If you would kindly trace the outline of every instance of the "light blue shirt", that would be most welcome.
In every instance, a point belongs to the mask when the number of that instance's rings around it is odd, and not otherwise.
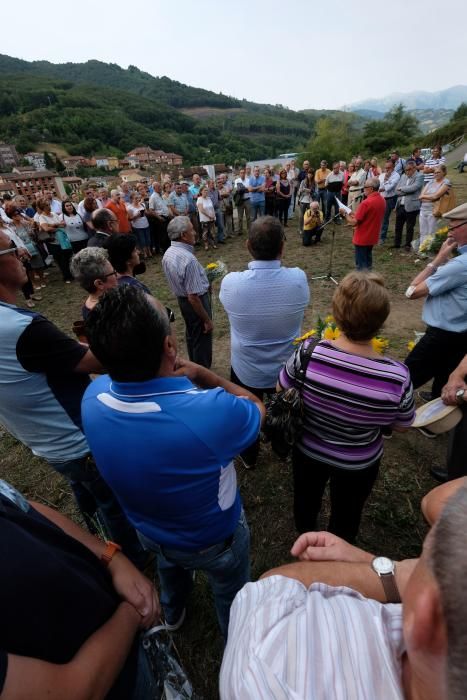
[[[275,388],[280,369],[292,352],[292,341],[300,335],[304,312],[310,300],[310,294],[306,275],[301,269],[282,267],[280,260],[264,261],[256,260],[250,262],[246,271],[229,273],[222,281],[219,298],[228,315],[231,329],[231,365],[236,375],[245,385],[255,388]]]
[[[385,198],[389,198],[397,195],[397,186],[400,179],[400,175],[394,170],[386,181],[381,177],[379,193]]]
[[[250,202],[253,204],[260,204],[265,202],[265,191],[256,191],[250,193]],[[265,184],[265,177],[261,175],[257,178],[253,176],[250,176],[249,181],[249,187],[259,187]]]
[[[162,267],[166,277],[169,287],[174,295],[178,297],[186,297],[190,294],[204,295],[209,290],[209,284],[207,276],[203,266],[199,263],[194,254],[194,248],[188,244],[178,241],[172,241],[170,246],[165,253],[162,260]]]
[[[460,255],[443,265],[425,281],[430,292],[424,304],[422,317],[427,325],[453,332],[467,332],[467,244],[458,248]]]

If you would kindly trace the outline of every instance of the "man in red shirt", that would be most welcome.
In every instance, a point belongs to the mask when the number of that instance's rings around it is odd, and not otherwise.
[[[347,223],[354,227],[354,232],[352,241],[355,247],[355,261],[357,270],[372,270],[372,252],[373,246],[377,244],[379,239],[379,233],[385,212],[385,201],[379,194],[379,182],[378,178],[371,177],[366,180],[363,190],[366,197],[360,204],[354,214],[348,213],[342,208],[339,213],[346,219]]]
[[[117,189],[111,190],[111,198],[104,207],[109,209],[117,216],[119,224],[118,232],[122,234],[126,234],[131,232],[131,225],[128,216],[126,207],[120,193]]]

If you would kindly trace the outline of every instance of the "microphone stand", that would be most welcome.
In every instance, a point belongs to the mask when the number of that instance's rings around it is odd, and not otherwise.
[[[333,260],[335,241],[335,235],[336,231],[335,229],[336,221],[340,216],[339,212],[326,222],[321,225],[320,229],[322,230],[326,227],[332,224],[331,235],[331,244],[329,262],[328,266],[328,270],[325,274],[313,276],[310,278],[313,280],[317,280],[324,279],[328,280],[332,282],[336,285],[338,285],[338,282],[333,275]]]

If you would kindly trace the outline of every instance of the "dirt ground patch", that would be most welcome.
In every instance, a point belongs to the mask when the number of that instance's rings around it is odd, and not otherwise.
[[[420,499],[434,484],[429,475],[429,466],[445,462],[446,436],[429,441],[414,430],[387,440],[379,477],[365,509],[359,540],[361,547],[396,558],[416,556],[425,533],[425,526],[419,512]],[[289,550],[295,538],[292,514],[291,466],[276,459],[265,445],[257,469],[248,473],[238,467],[239,483],[252,535],[252,567],[254,579],[266,570],[290,559]],[[217,697],[217,676],[222,653],[222,645],[215,620],[213,607],[205,579],[198,576],[186,623],[176,637],[181,655],[199,693],[208,699]],[[416,256],[393,251],[387,246],[378,246],[374,253],[374,268],[384,275],[392,296],[392,310],[384,331],[390,342],[388,355],[403,360],[407,353],[406,347],[415,330],[422,331],[424,326],[421,320],[422,301],[408,301],[403,293],[423,262],[416,262]],[[31,457],[30,452],[5,433],[0,438],[0,474],[30,498],[41,500],[77,517],[67,484],[40,459]],[[284,265],[299,266],[307,272],[313,300],[306,313],[304,329],[311,328],[318,315],[329,314],[334,285],[326,280],[311,280],[312,276],[328,270],[331,233],[327,232],[320,247],[302,248],[297,229],[297,215],[288,227]],[[72,322],[80,317],[80,307],[85,295],[77,285],[63,285],[54,269],[42,301],[36,308],[70,334]],[[215,292],[214,309],[215,341],[213,370],[228,377],[230,362],[228,322]],[[177,315],[176,327],[180,350],[184,352],[184,328],[176,302],[168,292],[158,259],[149,263],[143,280],[161,300],[173,308]],[[219,258],[225,261],[230,271],[244,269],[249,259],[244,238],[233,238],[213,253],[197,252],[202,264]],[[354,266],[350,227],[337,226],[333,273],[339,280]],[[456,185],[459,203],[467,200],[467,175],[450,174]],[[322,517],[322,527],[326,526],[327,502]],[[394,222],[392,218],[390,228],[389,245],[393,236]]]

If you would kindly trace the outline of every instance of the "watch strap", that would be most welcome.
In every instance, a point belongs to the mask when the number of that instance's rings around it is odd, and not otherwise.
[[[114,556],[118,552],[122,550],[121,546],[111,541],[106,541],[106,545],[104,550],[101,555],[101,560],[106,567],[108,567]]]
[[[380,574],[380,577],[386,597],[387,603],[400,603],[401,601],[399,590],[396,582],[394,573],[390,573],[386,574]]]

